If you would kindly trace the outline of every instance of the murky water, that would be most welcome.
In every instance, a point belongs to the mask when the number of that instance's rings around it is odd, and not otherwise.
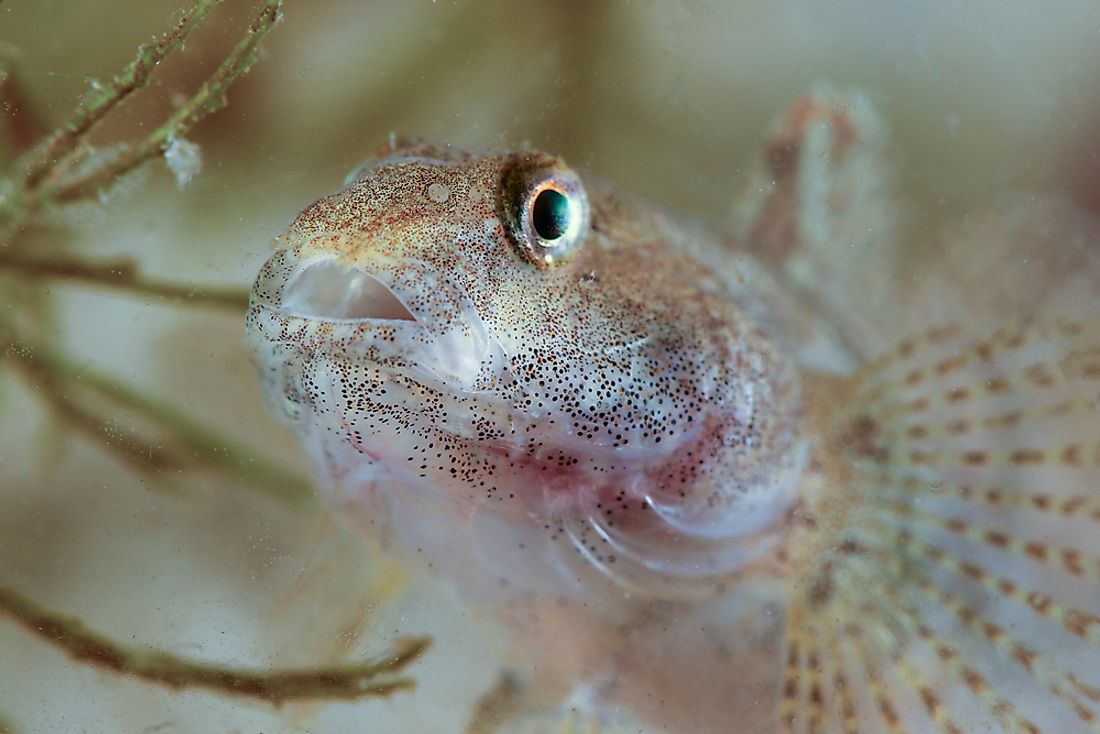
[[[55,270],[0,263],[6,349],[0,398],[0,582],[126,646],[149,646],[217,666],[319,668],[384,653],[398,636],[431,635],[433,647],[405,671],[418,685],[384,700],[293,702],[282,707],[202,690],[177,691],[73,661],[14,621],[0,621],[0,717],[16,732],[265,731],[461,732],[506,671],[522,671],[546,649],[515,645],[492,607],[477,607],[442,581],[385,555],[377,542],[301,491],[313,475],[313,461],[268,409],[242,344],[244,309],[239,300],[270,253],[270,242],[307,203],[339,187],[348,171],[398,132],[475,148],[533,146],[718,229],[728,229],[735,196],[743,196],[770,124],[802,94],[824,80],[865,99],[881,122],[882,178],[895,194],[881,225],[901,242],[899,257],[855,263],[820,311],[850,323],[849,347],[868,351],[935,321],[993,324],[1010,311],[1042,316],[1067,304],[1096,315],[1100,300],[1089,272],[1100,186],[1096,69],[1100,68],[1100,10],[1084,0],[1049,9],[962,1],[936,8],[903,3],[731,3],[292,3],[261,50],[259,64],[230,91],[229,104],[186,136],[201,152],[202,167],[183,186],[159,159],[120,183],[104,200],[79,203],[0,230],[6,252],[45,258]],[[0,39],[14,46],[22,100],[5,108],[8,146],[0,145],[4,177],[22,170],[9,153],[36,118],[52,126],[64,121],[83,92],[104,85],[171,16],[176,3],[54,2],[0,4]],[[255,2],[227,2],[157,71],[151,86],[115,112],[89,138],[96,149],[143,138],[213,73],[255,14]],[[133,261],[145,279],[120,285],[57,270],[74,263],[125,272]],[[1083,609],[1100,614],[1100,593],[1093,571],[1070,592]],[[607,730],[662,731],[654,723],[605,720]],[[176,173],[195,170],[191,149],[176,147]],[[922,732],[934,718],[903,718],[903,727]],[[1024,684],[994,679],[1006,698]],[[1095,412],[1078,431],[1095,439]],[[607,681],[583,681],[582,700]],[[1087,688],[1074,694],[1100,716]]]

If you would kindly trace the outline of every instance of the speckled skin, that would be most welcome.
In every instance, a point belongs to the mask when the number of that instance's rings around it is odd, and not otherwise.
[[[356,472],[355,482],[396,484],[499,514],[570,537],[587,560],[618,581],[650,585],[729,572],[752,560],[789,507],[806,447],[798,435],[799,391],[794,366],[738,305],[760,306],[752,290],[752,264],[729,255],[645,204],[597,184],[584,187],[562,161],[538,152],[478,155],[422,146],[391,151],[341,191],[306,208],[284,237],[290,246],[267,263],[256,284],[250,325],[264,346],[293,352],[288,360],[268,359],[275,379],[290,380],[277,393],[315,422],[339,485],[345,472]],[[416,320],[325,323],[265,306],[283,303],[302,268],[319,261],[380,276]],[[587,197],[590,215],[571,251],[550,264],[532,261],[509,210],[522,208],[522,190],[507,191],[518,175],[577,185],[576,198]],[[667,555],[668,571],[641,567],[658,548]],[[501,581],[524,586],[531,579],[501,573]]]
[[[934,329],[846,376],[866,346],[820,317],[854,298],[813,289],[813,259],[831,262],[823,277],[834,290],[845,266],[829,256],[866,228],[839,203],[809,227],[817,209],[781,205],[798,198],[797,155],[772,172],[779,201],[749,206],[784,219],[782,226],[758,223],[745,230],[798,239],[798,231],[817,232],[808,250],[787,243],[771,255],[777,277],[722,239],[600,182],[581,178],[559,159],[536,151],[474,154],[436,145],[398,142],[298,216],[256,279],[247,336],[271,397],[313,455],[330,503],[358,519],[394,551],[427,566],[521,631],[521,654],[538,669],[539,692],[585,689],[603,716],[624,712],[676,732],[835,731],[1027,730],[1086,731],[1094,721],[1093,688],[1080,677],[1099,656],[1054,672],[1036,667],[1016,687],[1021,713],[999,692],[1011,682],[987,666],[1021,653],[1056,627],[1095,646],[1100,640],[1100,592],[1082,597],[1073,582],[1098,583],[1100,567],[1092,541],[1072,533],[1061,549],[1031,534],[1034,511],[1053,523],[1100,522],[1097,498],[1083,495],[1100,474],[1100,423],[1087,410],[1100,378],[1096,322],[1058,321],[1041,330],[1003,330],[985,339],[956,328]],[[844,146],[825,136],[848,205],[860,183],[860,131],[835,100],[817,95],[785,125],[833,124]],[[530,203],[547,186],[571,200],[571,231],[553,243],[539,239]],[[1037,598],[1032,563],[1044,564],[1067,577]],[[1011,619],[1020,637],[1003,637]],[[1047,715],[1064,703],[1070,715]]]
[[[517,619],[539,618],[543,630],[562,622],[545,618],[547,602],[585,605],[597,625],[571,622],[577,643],[637,615],[664,617],[637,608],[627,592],[642,592],[648,600],[714,595],[715,580],[733,575],[775,551],[787,521],[808,447],[800,435],[801,395],[794,363],[746,313],[763,313],[780,295],[765,273],[706,233],[597,182],[584,183],[557,158],[533,151],[474,155],[428,144],[389,149],[342,190],[304,209],[282,240],[287,245],[264,266],[254,289],[248,329],[273,395],[315,455],[333,501],[354,510],[399,549],[413,552],[478,599],[495,599]],[[525,192],[515,178],[553,181],[586,201],[585,231],[552,263],[533,261],[514,218]],[[346,274],[360,268],[382,280],[416,320],[325,320],[299,304],[303,269],[339,263],[310,288],[339,289]],[[595,678],[610,672],[598,657],[569,674]]]

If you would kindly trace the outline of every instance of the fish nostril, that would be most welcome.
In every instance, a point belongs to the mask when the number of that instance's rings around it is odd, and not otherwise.
[[[393,320],[416,321],[415,317],[388,287],[376,277],[358,268],[344,266],[334,260],[325,260],[307,266],[289,281],[284,290],[280,310],[298,316],[338,320]]]

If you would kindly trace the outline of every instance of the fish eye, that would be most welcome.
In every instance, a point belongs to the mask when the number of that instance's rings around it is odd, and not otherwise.
[[[579,247],[588,229],[589,211],[588,199],[579,177],[557,160],[546,155],[533,159],[523,159],[505,176],[503,203],[507,220],[521,255],[542,270],[560,263]]]
[[[543,190],[535,197],[532,209],[532,224],[536,234],[544,240],[551,241],[558,239],[568,230],[571,206],[567,196],[556,190],[547,188]]]

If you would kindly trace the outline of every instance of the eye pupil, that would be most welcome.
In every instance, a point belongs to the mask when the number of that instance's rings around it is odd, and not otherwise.
[[[534,202],[532,212],[532,223],[535,231],[543,240],[555,240],[562,236],[568,229],[570,217],[570,203],[567,197],[560,192],[552,189],[546,189],[538,194]]]

